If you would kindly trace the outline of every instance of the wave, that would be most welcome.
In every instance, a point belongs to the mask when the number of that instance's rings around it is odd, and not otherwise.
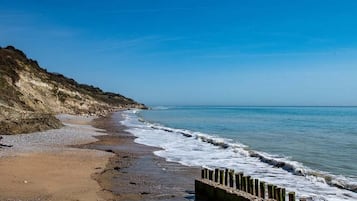
[[[301,165],[296,165],[297,162],[287,161],[278,160],[265,155],[254,151],[250,151],[250,156],[259,158],[259,160],[263,162],[273,166],[277,168],[281,168],[286,171],[293,173],[294,175],[308,177],[317,177],[315,178],[321,181],[322,178],[323,181],[331,186],[338,187],[338,188],[348,190],[357,193],[357,185],[355,182],[349,181],[344,177],[342,176],[335,176],[326,172],[319,171],[315,171]]]
[[[150,109],[157,110],[166,110],[170,109],[170,107],[162,106],[155,106]]]
[[[272,157],[268,154],[251,150],[248,151],[250,157],[254,157],[259,159],[260,161],[268,164],[276,168],[280,168],[293,174],[298,176],[302,176],[307,177],[311,176],[323,179],[326,183],[332,186],[347,190],[354,191],[352,192],[357,192],[357,186],[355,183],[351,183],[345,178],[336,176],[326,173],[312,170],[302,166],[300,163],[292,161],[287,161],[276,159]],[[226,143],[224,139],[220,138],[215,138],[211,136],[207,135],[199,135],[193,136],[192,132],[188,131],[183,131],[179,129],[174,129],[162,126],[150,125],[150,128],[164,131],[166,132],[180,134],[185,137],[195,137],[195,139],[199,139],[200,141],[214,145],[219,147],[223,149],[227,149],[231,147],[242,147],[242,145],[229,143]]]
[[[151,132],[156,131],[160,132],[160,135],[164,134],[168,134],[171,136],[179,136],[192,140],[186,142],[193,143],[201,143],[208,144],[226,152],[231,151],[248,160],[252,159],[254,164],[254,159],[273,168],[282,170],[288,173],[305,179],[313,183],[317,183],[326,184],[332,187],[336,187],[343,190],[347,190],[356,193],[357,191],[357,186],[356,182],[343,176],[333,175],[329,173],[310,169],[302,164],[284,157],[276,156],[270,154],[249,149],[249,147],[238,142],[233,142],[232,140],[198,132],[182,129],[177,129],[166,127],[161,125],[148,122],[135,116],[130,120],[126,119],[123,123],[129,126],[138,129],[151,129]],[[180,154],[173,153],[169,156],[161,151],[156,153],[165,157],[170,158],[174,161],[184,163],[183,159],[178,156],[174,156]],[[191,148],[193,152],[199,150],[203,144],[199,145],[195,144],[196,147]],[[140,130],[130,130],[134,135],[141,132]],[[150,145],[155,145],[155,142],[151,141],[150,142],[146,141]],[[352,196],[347,193],[344,193],[347,198]],[[145,142],[145,139],[140,139],[139,141]],[[166,150],[170,149],[167,145]],[[264,171],[264,168],[258,171]],[[273,173],[265,173],[269,175]],[[139,124],[135,123],[136,120]],[[325,200],[323,198],[319,200]]]

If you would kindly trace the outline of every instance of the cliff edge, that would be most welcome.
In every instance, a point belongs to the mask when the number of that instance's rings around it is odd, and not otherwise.
[[[40,67],[36,61],[28,58],[23,52],[11,46],[4,48],[0,48],[0,134],[14,134],[41,131],[54,128],[58,128],[62,126],[60,122],[54,115],[63,113],[72,114],[105,115],[108,112],[120,109],[135,108],[146,109],[145,105],[138,103],[131,99],[115,93],[105,92],[96,87],[78,83],[74,80],[57,73],[51,73]]]

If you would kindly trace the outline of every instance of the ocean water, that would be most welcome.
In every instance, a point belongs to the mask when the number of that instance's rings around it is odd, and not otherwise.
[[[151,110],[143,111],[136,110],[124,112],[125,119],[121,122],[128,126],[128,131],[137,136],[136,142],[164,149],[155,152],[155,154],[175,162],[190,166],[197,166],[231,168],[272,184],[285,187],[289,191],[295,191],[298,197],[305,197],[311,200],[357,200],[357,107],[155,107]]]

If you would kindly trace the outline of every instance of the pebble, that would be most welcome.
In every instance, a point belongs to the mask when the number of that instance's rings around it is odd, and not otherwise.
[[[57,151],[65,148],[69,145],[84,144],[96,141],[98,140],[92,136],[105,135],[105,130],[95,128],[89,125],[64,124],[66,125],[63,128],[50,130],[42,132],[37,132],[28,134],[10,135],[0,135],[4,139],[0,142],[9,145],[14,145],[10,148],[5,148],[0,150],[0,157],[5,156],[9,156],[16,155],[20,153],[39,152]],[[74,119],[79,117],[83,121],[83,117],[71,115],[67,115],[64,117]],[[89,118],[87,120],[91,122],[92,118]]]

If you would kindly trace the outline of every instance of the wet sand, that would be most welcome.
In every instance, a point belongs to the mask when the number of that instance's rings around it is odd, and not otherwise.
[[[198,168],[187,167],[177,163],[167,162],[164,159],[154,155],[152,152],[159,149],[138,144],[134,142],[135,137],[124,130],[127,128],[119,123],[122,118],[120,112],[111,114],[107,117],[100,118],[93,121],[93,125],[98,128],[106,130],[108,135],[98,137],[99,141],[81,146],[83,148],[88,148],[102,150],[116,154],[111,158],[103,171],[94,175],[94,177],[98,182],[102,189],[103,196],[106,200],[127,201],[152,200],[169,201],[194,200],[194,179],[200,175]]]

